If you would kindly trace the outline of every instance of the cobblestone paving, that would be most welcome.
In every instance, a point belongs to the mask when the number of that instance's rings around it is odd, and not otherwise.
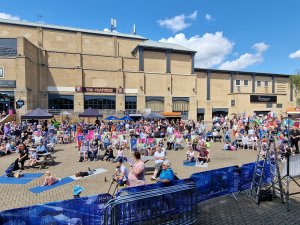
[[[72,198],[72,190],[75,185],[80,185],[85,189],[81,196],[87,196],[102,193],[107,193],[111,182],[103,182],[106,176],[109,180],[115,169],[114,164],[109,162],[95,161],[97,162],[77,162],[78,158],[78,152],[72,144],[67,145],[58,145],[54,154],[57,156],[55,165],[41,170],[35,169],[28,169],[23,172],[44,172],[49,169],[55,177],[61,178],[73,175],[79,171],[86,171],[88,167],[95,169],[98,168],[105,168],[107,172],[84,178],[38,194],[31,193],[28,189],[42,184],[43,176],[24,185],[16,185],[0,184],[0,211],[8,209],[43,203],[63,200]],[[203,224],[248,224],[252,221],[255,221],[250,224],[278,224],[276,221],[283,221],[280,224],[297,224],[299,222],[300,208],[300,199],[294,197],[291,204],[292,212],[286,213],[286,207],[276,201],[263,203],[259,207],[243,194],[238,194],[239,202],[234,201],[233,197],[221,197],[205,202],[201,204],[199,221]],[[213,143],[210,152],[212,160],[209,164],[209,168],[189,167],[183,166],[183,161],[186,157],[185,150],[177,151],[168,151],[167,156],[171,163],[174,170],[179,178],[188,178],[192,173],[229,166],[242,164],[255,161],[256,151],[248,150],[240,150],[232,152],[221,150],[224,143]],[[0,158],[0,170],[2,175],[7,167],[16,159],[17,155],[15,154]],[[146,175],[147,183],[151,183],[150,178],[151,174]],[[263,214],[264,212],[268,215],[266,220]],[[129,151],[125,156],[129,156]]]

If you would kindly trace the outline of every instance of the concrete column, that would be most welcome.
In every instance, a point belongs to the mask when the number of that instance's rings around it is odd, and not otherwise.
[[[166,73],[171,73],[171,68],[170,55],[170,51],[166,51]]]
[[[173,104],[172,101],[172,96],[165,96],[164,99],[164,111],[167,112],[171,112],[173,111],[172,104]]]
[[[274,95],[275,91],[275,77],[276,76],[272,75],[272,92]]]
[[[124,111],[125,109],[125,95],[123,94],[116,94],[116,110],[117,114]]]
[[[196,97],[190,97],[189,100],[189,113],[188,118],[191,120],[195,120],[196,122],[197,118],[197,101]]]
[[[293,101],[293,91],[294,93],[293,88],[293,83],[291,79],[290,81],[290,101]]]
[[[145,108],[145,96],[143,95],[138,94],[137,97],[137,110],[139,111],[143,111]]]
[[[143,52],[143,48],[139,47],[139,71],[144,71],[144,59]]]
[[[232,71],[230,74],[230,93],[234,93],[234,76]]]
[[[255,84],[256,80],[256,75],[254,74],[252,74],[252,93],[255,93],[255,86],[256,88]]]
[[[211,71],[207,71],[207,96],[206,100],[211,100],[210,91],[210,85],[211,75]]]
[[[74,112],[83,112],[84,110],[84,94],[82,93],[75,93],[74,96]]]
[[[194,59],[195,55],[193,55],[195,54],[191,55],[191,73],[194,74],[195,73],[194,68]]]

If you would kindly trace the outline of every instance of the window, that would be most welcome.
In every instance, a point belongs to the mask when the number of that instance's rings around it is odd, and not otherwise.
[[[276,108],[283,108],[283,105],[281,104],[276,104]]]
[[[15,38],[0,38],[0,56],[4,56],[13,57],[17,56],[17,39]]]
[[[48,97],[48,103],[49,109],[74,109],[74,99],[73,95],[63,95],[53,94],[49,94]]]
[[[4,68],[2,67],[0,67],[0,78],[4,78]]]
[[[236,80],[235,83],[236,81],[236,86],[240,86],[241,82],[240,80]]]
[[[235,107],[236,105],[236,104],[235,100],[231,100],[231,107]]]
[[[173,112],[188,112],[189,110],[189,98],[187,97],[174,97],[172,98],[173,106]]]
[[[268,81],[264,81],[264,87],[268,87],[269,86],[269,82]]]
[[[85,96],[84,99],[84,108],[86,109],[90,108],[97,109],[115,109],[116,107],[116,97],[114,96]]]
[[[271,103],[267,103],[266,106],[266,108],[272,108],[273,106],[273,104]]]
[[[257,81],[257,87],[261,87],[261,81]]]
[[[125,96],[125,110],[132,110],[132,109],[136,110],[137,106],[137,97],[135,96]]]
[[[159,112],[163,112],[164,110],[164,97],[146,97],[146,108],[150,108],[152,110],[150,111]]]
[[[248,86],[249,85],[249,81],[248,80],[244,80],[244,86]]]

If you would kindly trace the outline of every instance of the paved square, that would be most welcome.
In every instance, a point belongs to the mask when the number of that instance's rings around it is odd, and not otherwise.
[[[81,179],[38,194],[31,193],[28,189],[41,185],[43,181],[43,176],[24,185],[18,185],[0,184],[1,191],[0,206],[0,210],[3,210],[37,204],[42,204],[48,202],[58,201],[73,198],[72,190],[75,185],[80,185],[85,189],[81,196],[88,196],[107,192],[111,182],[104,182],[106,176],[109,180],[115,169],[114,163],[100,161],[92,162],[78,162],[78,156],[77,149],[71,144],[67,145],[57,145],[56,150],[54,154],[57,156],[55,165],[41,170],[35,169],[28,169],[23,172],[44,172],[49,169],[55,177],[61,178],[71,176],[80,171],[86,171],[88,167],[95,169],[100,168],[108,170],[102,173]],[[278,224],[275,219],[269,220],[265,219],[263,212],[269,217],[273,218],[273,209],[276,216],[285,224],[285,221],[290,221],[290,225],[300,219],[296,216],[295,210],[300,214],[300,202],[299,195],[294,197],[291,204],[292,212],[286,213],[286,207],[277,201],[262,203],[258,206],[243,194],[238,194],[239,201],[237,202],[230,196],[221,197],[204,202],[200,204],[200,211],[199,222],[203,221],[202,224]],[[209,164],[208,168],[190,167],[183,166],[183,162],[186,158],[186,150],[176,151],[167,151],[167,158],[172,162],[172,167],[179,178],[188,178],[192,173],[229,166],[242,164],[255,161],[256,157],[256,151],[250,150],[226,151],[222,150],[224,143],[212,143],[210,151],[212,161]],[[0,158],[0,169],[3,175],[7,167],[16,159],[17,155],[15,154]],[[147,183],[153,183],[150,180],[151,174],[146,175]],[[129,157],[131,152],[126,152],[125,156]],[[254,223],[249,221],[257,221]]]

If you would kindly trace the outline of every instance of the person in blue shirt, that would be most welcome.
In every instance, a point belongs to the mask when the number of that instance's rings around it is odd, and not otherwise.
[[[38,154],[41,154],[48,153],[47,149],[43,143],[41,142],[40,141],[39,146],[37,146],[36,150]]]
[[[173,170],[170,168],[171,164],[168,160],[164,160],[164,161],[161,168],[162,168],[162,170],[158,179],[156,180],[159,182],[165,183],[169,183],[174,180],[175,180],[175,176]]]

